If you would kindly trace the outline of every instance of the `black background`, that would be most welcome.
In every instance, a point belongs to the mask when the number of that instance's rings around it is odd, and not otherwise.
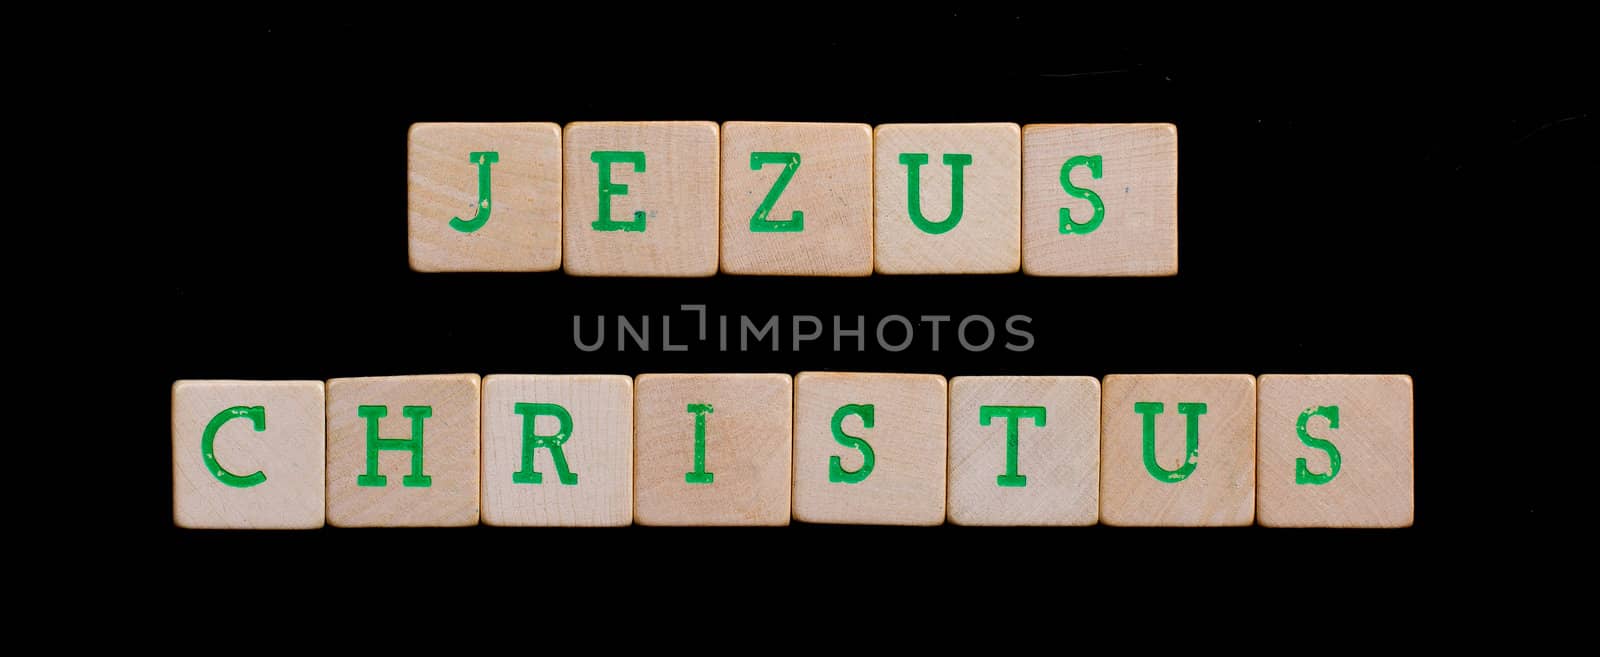
[[[121,345],[141,413],[127,457],[146,474],[117,519],[129,535],[154,546],[129,572],[177,586],[254,581],[261,599],[289,609],[309,589],[328,610],[366,593],[404,607],[403,589],[444,592],[454,613],[474,614],[474,593],[499,591],[627,608],[691,598],[733,608],[850,590],[873,601],[902,600],[933,613],[961,605],[1004,607],[1008,589],[1054,601],[1178,587],[1210,600],[1266,600],[1308,592],[1397,605],[1485,574],[1478,558],[1522,549],[1545,530],[1550,497],[1535,470],[1538,433],[1511,402],[1529,365],[1572,358],[1570,308],[1543,298],[1573,298],[1582,262],[1562,236],[1593,217],[1575,199],[1588,183],[1593,127],[1581,98],[1593,83],[1573,40],[1552,25],[1393,24],[1354,17],[1302,18],[1220,31],[1181,25],[1111,34],[1076,13],[857,17],[735,13],[704,17],[561,11],[455,24],[244,24],[193,49],[168,41],[148,49],[174,82],[158,88],[182,123],[166,190],[204,189],[214,213],[150,220],[138,234],[153,254],[127,283],[137,293],[105,301],[145,328]],[[979,375],[1174,372],[1408,373],[1416,379],[1416,526],[1395,532],[1228,529],[1011,529],[796,526],[778,529],[458,530],[182,531],[171,526],[169,384],[181,378],[306,379],[413,373],[611,373],[829,370]],[[1180,272],[1175,278],[1090,280],[994,276],[881,276],[844,280],[718,276],[710,279],[589,279],[550,274],[416,274],[406,267],[405,134],[411,122],[631,120],[637,119],[893,122],[1175,122],[1180,140]],[[946,348],[834,353],[825,340],[796,351],[721,354],[701,343],[686,352],[580,351],[571,343],[572,316],[670,314],[694,302],[726,315],[847,315],[1031,315],[1036,345],[1027,353]],[[417,576],[400,565],[410,554],[431,566]],[[675,337],[688,337],[689,316],[677,315]]]

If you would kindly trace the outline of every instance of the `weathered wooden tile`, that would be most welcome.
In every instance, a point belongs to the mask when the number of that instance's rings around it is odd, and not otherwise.
[[[794,474],[794,518],[799,521],[813,523],[904,525],[936,525],[944,522],[947,447],[946,420],[948,398],[944,376],[915,374],[805,372],[796,378]]]
[[[565,181],[564,266],[567,273],[583,276],[625,276],[690,277],[714,275],[718,269],[719,217],[719,141],[717,124],[709,122],[580,122],[566,125],[564,140]]]
[[[1023,128],[1023,174],[1022,269],[1026,274],[1038,276],[1166,276],[1178,273],[1177,192],[1177,131],[1173,124],[1039,124]]]
[[[340,527],[407,526],[471,526],[479,522],[479,440],[480,378],[474,374],[375,377],[331,379],[327,384],[327,517],[329,524]]]
[[[982,376],[952,378],[950,388],[948,519],[960,525],[1036,525],[1081,526],[1097,524],[1099,513],[1100,428],[1100,382],[1091,376]]]
[[[727,122],[721,126],[722,171],[721,252],[722,272],[733,274],[819,276],[867,276],[873,271],[872,129],[866,124]]]
[[[1257,504],[1259,524],[1275,527],[1351,527],[1384,528],[1412,526],[1414,513],[1413,424],[1413,390],[1411,377],[1404,375],[1265,375],[1259,378]]]
[[[635,521],[643,525],[787,525],[790,517],[790,467],[792,455],[792,380],[788,374],[641,374],[635,380]]]
[[[1021,143],[1017,124],[892,124],[878,126],[874,135],[876,220],[875,225],[876,272],[887,274],[1011,273],[1019,270],[1021,221]]]
[[[1100,517],[1106,524],[1128,526],[1235,526],[1252,524],[1255,508],[1255,378],[1249,375],[1109,375],[1103,382]]]
[[[174,523],[180,527],[202,529],[315,529],[324,525],[324,389],[321,381],[260,381],[178,380],[172,388],[172,415]]]
[[[631,377],[618,375],[490,375],[483,380],[482,433],[482,519],[485,524],[503,526],[626,526],[632,522],[633,460],[633,389]]]
[[[555,123],[420,123],[412,125],[408,139],[408,214],[410,265],[414,270],[426,272],[463,271],[553,271],[561,266],[562,180],[561,132]]]

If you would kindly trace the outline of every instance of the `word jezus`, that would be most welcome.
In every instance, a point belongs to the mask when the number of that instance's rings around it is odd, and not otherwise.
[[[715,275],[862,276],[873,274],[997,274],[1021,272],[1036,276],[1169,276],[1177,273],[1177,134],[1173,124],[885,124],[734,122],[681,121],[544,123],[417,123],[408,135],[408,221],[410,266],[417,271],[553,271],[582,276],[699,277]]]
[[[799,374],[427,375],[300,381],[177,381],[172,398],[174,521],[184,528],[286,528],[410,526],[784,525],[797,522],[898,525],[1046,525],[1407,527],[1413,519],[1412,380],[1406,375],[1165,375],[944,377],[934,374],[804,372]]]

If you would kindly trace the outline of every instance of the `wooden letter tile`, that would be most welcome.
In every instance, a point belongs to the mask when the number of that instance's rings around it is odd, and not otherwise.
[[[315,529],[324,525],[324,387],[321,381],[226,381],[186,380],[175,382],[172,391],[172,418],[174,521],[179,527],[206,529]]]
[[[939,375],[913,374],[802,372],[796,379],[794,481],[794,519],[811,523],[903,525],[936,525],[944,522],[947,444],[946,419],[948,400],[945,378]]]
[[[1255,510],[1255,378],[1249,375],[1111,375],[1104,378],[1102,416],[1101,520],[1107,524],[1126,526],[1236,526],[1252,524]]]
[[[710,122],[585,122],[566,125],[564,146],[565,178],[564,262],[567,273],[582,276],[698,277],[715,275],[718,266],[719,194],[719,148],[718,125]]]
[[[561,267],[562,171],[560,127],[553,123],[419,123],[412,126],[408,140],[408,212],[410,261],[412,269],[425,272],[464,271],[551,271]]]
[[[642,374],[635,380],[635,520],[642,525],[787,525],[790,517],[790,468],[792,452],[792,380],[788,374]]]
[[[1021,218],[1021,143],[1017,124],[894,124],[878,126],[874,137],[876,218],[875,225],[876,272],[888,274],[1009,273],[1019,271]]]
[[[1097,524],[1099,515],[1101,386],[1096,378],[1080,376],[1049,376],[1027,377],[998,376],[994,377],[955,377],[950,384],[950,425],[948,517],[952,523],[964,525],[1038,525],[1083,526]]]
[[[1264,375],[1259,379],[1257,501],[1260,525],[1275,527],[1347,527],[1386,528],[1411,526],[1414,513],[1413,431],[1413,390],[1411,377],[1403,375]]]
[[[339,527],[407,526],[468,526],[479,522],[479,438],[480,382],[477,374],[457,374],[332,379],[327,383],[327,512],[329,524]]]
[[[733,274],[817,276],[870,276],[873,262],[872,131],[866,124],[729,122],[722,125],[722,170],[721,255],[723,272]]]
[[[1023,131],[1023,175],[1022,268],[1026,274],[1038,276],[1164,276],[1177,274],[1177,132],[1173,124],[1043,125],[1027,125]]]
[[[631,377],[616,375],[491,375],[483,380],[482,441],[482,508],[484,524],[503,526],[626,526],[632,522],[633,450],[633,386]]]

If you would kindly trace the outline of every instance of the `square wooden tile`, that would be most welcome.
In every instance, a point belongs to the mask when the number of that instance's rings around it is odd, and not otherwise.
[[[618,375],[490,375],[483,380],[482,433],[482,517],[484,524],[504,526],[626,526],[632,523],[633,459],[633,386],[631,377]]]
[[[408,224],[410,263],[413,270],[425,272],[468,271],[554,271],[562,264],[562,168],[560,127],[553,123],[420,123],[412,125],[408,137]]]
[[[890,124],[877,126],[874,137],[875,165],[875,245],[876,271],[883,274],[1010,273],[1019,271],[1021,222],[1021,144],[1019,126],[1008,123],[984,124]],[[960,177],[960,195],[953,194],[957,172]],[[955,212],[955,200],[960,200],[960,213]],[[911,181],[917,182],[914,201]]]
[[[570,274],[584,276],[698,277],[715,275],[718,267],[719,197],[719,126],[711,122],[579,122],[566,125],[564,140],[565,181],[564,268]]]
[[[327,514],[329,524],[339,527],[408,527],[427,526],[448,527],[474,525],[479,522],[479,440],[480,380],[476,373],[331,379],[327,384]]]
[[[982,376],[952,378],[950,385],[948,520],[961,525],[1031,525],[1086,526],[1099,522],[1100,421],[1101,404],[1099,380],[1083,376]]]
[[[179,380],[172,388],[172,414],[174,523],[180,527],[203,529],[312,529],[324,526],[324,389],[322,381],[261,381]]]
[[[794,480],[794,519],[810,523],[901,525],[938,525],[945,519],[947,435],[946,422],[948,399],[944,376],[920,374],[804,372],[796,377]],[[867,455],[870,451],[872,464],[868,468]]]
[[[1173,124],[1036,124],[1023,128],[1023,171],[1022,270],[1036,276],[1170,276],[1178,272],[1177,191],[1177,130]]]
[[[635,381],[635,521],[642,525],[787,525],[789,521],[792,430],[792,380],[788,374],[640,374]]]
[[[1255,378],[1249,375],[1109,375],[1103,381],[1100,518],[1105,524],[1125,526],[1239,526],[1253,523],[1255,507]],[[1145,426],[1154,429],[1147,440]]]
[[[721,258],[723,273],[738,274],[811,276],[867,276],[873,271],[872,129],[866,124],[727,122],[721,126],[722,169]]]
[[[1413,414],[1413,389],[1411,377],[1404,375],[1265,375],[1259,378],[1257,507],[1259,524],[1274,527],[1353,527],[1376,528],[1410,527],[1414,517]]]

